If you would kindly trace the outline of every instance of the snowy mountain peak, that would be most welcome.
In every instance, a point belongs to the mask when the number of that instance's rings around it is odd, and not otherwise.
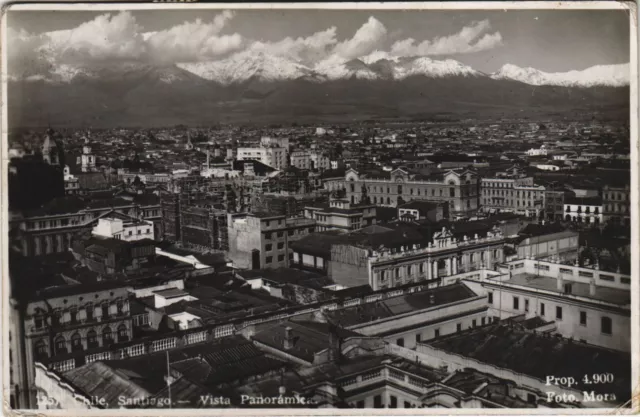
[[[219,82],[225,85],[242,82],[255,77],[264,81],[276,81],[292,79],[314,75],[312,70],[303,65],[282,57],[259,52],[255,53],[241,53],[222,60],[196,63],[180,63],[176,66],[205,79]]]
[[[508,79],[518,81],[532,85],[547,85],[579,87],[610,86],[617,87],[629,85],[630,75],[630,69],[629,64],[597,65],[583,70],[577,70],[565,72],[548,73],[529,67],[521,67],[511,64],[505,64],[496,72],[490,75],[492,79]]]

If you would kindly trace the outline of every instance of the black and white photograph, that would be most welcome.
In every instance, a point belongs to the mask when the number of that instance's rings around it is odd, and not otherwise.
[[[521,409],[520,414],[591,414],[637,410],[638,370],[637,4],[622,2],[419,3],[91,4],[37,3],[9,5],[2,10],[2,276],[3,402],[13,411],[83,415],[124,415],[140,408],[156,415],[394,414],[490,413]]]

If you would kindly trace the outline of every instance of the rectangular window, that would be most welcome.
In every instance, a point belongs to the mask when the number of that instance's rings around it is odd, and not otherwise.
[[[268,264],[272,263],[273,259],[273,257],[272,256],[268,256],[267,258],[266,256],[266,263]]]
[[[285,256],[281,254],[282,255],[278,255],[278,262],[283,262],[285,258]]]
[[[397,408],[397,397],[392,395],[390,397],[390,401],[389,408]]]
[[[415,338],[416,344],[421,342],[421,336],[420,334],[416,334]]]
[[[283,242],[279,242],[277,245],[277,249],[281,250],[282,249],[284,248],[284,244]]]
[[[277,232],[277,236],[278,238],[282,238],[284,236],[284,232]]]
[[[294,230],[289,230],[288,232],[288,236],[293,236],[294,234]]]
[[[477,325],[476,320],[477,319],[473,319],[472,322],[472,327],[476,327],[476,323]]]
[[[565,268],[561,268],[559,269],[561,273],[566,274],[573,275],[573,270],[571,269]]]
[[[396,344],[399,346],[404,347],[404,340],[403,338],[399,338],[398,340],[397,338]]]
[[[544,303],[540,303],[540,315],[544,317],[545,315],[545,305]]]
[[[529,311],[529,299],[525,299],[524,302],[524,311],[527,312]]]
[[[513,309],[515,310],[519,310],[519,298],[515,296],[513,298]]]
[[[458,323],[456,326],[456,331],[459,332],[462,330],[462,326],[461,323]]]
[[[265,246],[265,251],[267,251],[268,252],[272,250],[272,244],[268,244],[266,245]]]
[[[493,294],[492,292],[488,292],[488,302],[489,304],[493,304]]]
[[[436,338],[440,336],[440,329],[438,328],[439,329],[435,329],[434,332],[434,337]]]
[[[556,319],[558,320],[562,320],[563,310],[562,312],[562,307],[558,306],[556,306]]]
[[[612,322],[611,318],[607,317],[602,317],[601,320],[601,332],[604,334],[611,335],[612,333]]]
[[[614,276],[610,275],[600,274],[599,277],[602,280],[613,282],[615,281]]]
[[[592,278],[593,277],[593,273],[589,272],[581,271],[579,271],[579,276],[582,277]]]
[[[404,408],[412,408],[412,406],[410,402],[406,401],[404,401]]]
[[[485,325],[485,317],[482,317],[481,320],[481,325]]]
[[[584,311],[580,311],[580,325],[585,326],[587,325],[587,313]]]

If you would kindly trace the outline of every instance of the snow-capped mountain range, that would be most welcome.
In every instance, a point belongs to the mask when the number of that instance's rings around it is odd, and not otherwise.
[[[68,65],[52,65],[41,73],[25,74],[21,77],[10,76],[9,80],[42,81],[50,83],[68,83],[78,80],[100,80],[106,73],[110,76],[118,74],[153,73],[157,81],[170,84],[195,78],[214,82],[226,86],[253,80],[265,82],[275,82],[302,79],[314,82],[323,82],[348,79],[372,80],[403,80],[409,77],[418,76],[433,78],[466,77],[485,77],[497,80],[512,80],[531,85],[547,85],[571,87],[584,87],[605,86],[618,87],[628,85],[630,76],[629,64],[599,65],[582,70],[557,73],[548,73],[532,68],[522,68],[508,63],[493,74],[486,74],[452,59],[436,60],[426,57],[393,57],[384,52],[375,52],[365,57],[349,60],[333,57],[312,65],[303,63],[287,57],[266,54],[261,52],[255,53],[243,52],[221,60],[154,67],[149,64],[113,64],[109,67],[92,67]]]
[[[498,71],[490,75],[492,79],[509,79],[518,81],[532,85],[551,85],[573,87],[590,87],[602,85],[618,87],[624,86],[629,84],[630,76],[630,64],[600,65],[591,67],[580,71],[573,71],[553,73],[548,73],[529,67],[523,68],[510,64],[506,64]]]

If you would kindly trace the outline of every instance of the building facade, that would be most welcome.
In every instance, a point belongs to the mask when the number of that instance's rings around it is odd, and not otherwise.
[[[565,221],[592,226],[599,226],[603,224],[603,200],[599,197],[566,197],[564,203],[565,210],[564,213]]]
[[[158,203],[140,204],[129,202],[121,202],[112,206],[96,207],[88,207],[80,210],[72,209],[67,213],[53,214],[35,214],[17,218],[10,222],[13,232],[12,240],[18,251],[25,256],[36,256],[55,253],[59,253],[68,251],[74,236],[85,232],[89,233],[97,224],[100,218],[105,218],[120,214],[137,219],[152,222],[154,230],[151,236],[157,236],[161,218],[161,207]]]
[[[315,220],[304,218],[287,218],[282,215],[277,215],[253,213],[242,213],[238,214],[228,214],[227,220],[229,244],[229,257],[236,268],[247,269],[256,269],[288,267],[293,254],[289,247],[289,243],[315,231],[316,224]]]
[[[512,261],[497,270],[504,274],[484,280],[483,284],[488,292],[489,314],[500,319],[524,314],[527,318],[538,317],[553,324],[551,330],[569,338],[606,348],[629,352],[631,348],[630,307],[631,309],[630,276],[588,268],[530,259]]]
[[[373,251],[367,260],[367,267],[369,274],[369,285],[375,290],[399,286],[422,280],[431,280],[479,269],[490,268],[504,260],[504,238],[499,230],[495,229],[484,238],[473,237],[457,240],[449,230],[445,228],[435,234],[432,243],[426,247],[407,247],[400,251],[395,252],[387,251],[383,252]]]
[[[262,163],[278,170],[282,170],[288,166],[287,159],[287,149],[280,147],[263,147],[259,148],[238,148],[237,153],[237,160],[256,160]]]
[[[394,207],[414,199],[418,199],[439,202],[449,202],[450,215],[464,217],[474,215],[478,209],[478,177],[474,172],[466,170],[457,171],[451,170],[446,173],[439,179],[417,179],[416,176],[402,169],[398,168],[390,173],[390,179],[378,178],[370,178],[365,175],[360,175],[355,169],[349,169],[345,176],[345,184],[347,198],[354,204],[360,203],[366,194],[372,204]]]
[[[114,343],[130,341],[132,337],[132,325],[129,307],[128,288],[121,282],[108,281],[89,285],[75,285],[45,290],[39,297],[29,300],[11,302],[14,306],[11,334],[12,366],[15,370],[13,384],[17,385],[22,392],[22,401],[35,407],[38,393],[34,387],[35,362],[43,363],[55,370],[64,371],[101,358],[91,353]],[[79,359],[70,359],[69,355],[78,356],[82,351],[87,354]]]
[[[623,187],[613,187],[605,184],[602,191],[603,201],[603,214],[602,219],[604,223],[610,223],[618,225],[630,226],[631,223],[630,218],[631,213],[630,208],[630,187],[627,185]]]
[[[335,229],[346,230],[357,230],[370,225],[376,224],[376,209],[375,205],[367,204],[351,205],[348,199],[331,199],[328,206],[324,205],[320,205],[315,207],[309,206],[305,207],[305,217],[316,221],[316,230],[317,232]]]
[[[149,239],[154,240],[155,236],[153,222],[143,220],[139,220],[135,218],[126,219],[113,217],[98,218],[98,224],[92,229],[92,234],[98,237],[113,238],[126,241],[132,241],[144,239]]]

